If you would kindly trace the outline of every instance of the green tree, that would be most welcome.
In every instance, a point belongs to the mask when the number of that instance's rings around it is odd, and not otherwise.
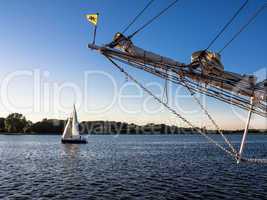
[[[37,122],[33,124],[26,130],[27,132],[36,133],[45,133],[52,134],[57,133],[62,134],[63,130],[64,130],[65,122],[64,120],[48,119],[43,119],[42,121],[38,122]]]
[[[5,120],[5,128],[8,132],[17,133],[25,132],[25,130],[28,126],[29,128],[29,123],[23,115],[18,113],[11,113]]]
[[[4,132],[5,130],[5,124],[4,121],[5,123],[5,118],[0,118],[0,132]]]

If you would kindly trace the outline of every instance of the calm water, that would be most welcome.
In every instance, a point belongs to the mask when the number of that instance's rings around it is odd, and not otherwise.
[[[0,199],[109,199],[228,199],[267,199],[267,165],[249,164],[236,165],[234,161],[212,145],[208,144],[201,136],[194,135],[160,136],[88,136],[89,143],[85,145],[66,145],[60,144],[60,136],[8,136],[0,135]],[[245,153],[261,157],[267,157],[267,136],[254,135],[249,137],[249,142]],[[241,136],[231,136],[232,141],[239,141]]]

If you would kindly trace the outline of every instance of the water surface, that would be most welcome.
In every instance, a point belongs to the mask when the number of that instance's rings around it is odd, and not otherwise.
[[[123,199],[244,199],[264,199],[267,195],[267,165],[241,163],[237,165],[232,158],[226,155],[216,147],[208,143],[200,135],[152,135],[88,136],[89,143],[85,145],[60,144],[60,136],[39,135],[33,136],[26,135],[16,136],[0,135],[0,199]],[[267,135],[252,135],[249,139],[245,153],[250,156],[267,157]],[[241,137],[240,135],[232,135],[231,139],[237,147]],[[214,137],[219,139],[219,135]]]

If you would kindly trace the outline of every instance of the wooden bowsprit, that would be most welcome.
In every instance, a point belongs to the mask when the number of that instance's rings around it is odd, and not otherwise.
[[[246,158],[242,156],[245,145],[251,117],[253,113],[263,117],[267,118],[267,79],[257,83],[257,78],[252,75],[243,75],[232,72],[226,71],[221,61],[221,57],[219,53],[212,52],[208,51],[209,47],[215,42],[245,7],[249,1],[246,0],[211,42],[205,50],[194,52],[191,57],[191,62],[188,64],[181,63],[170,58],[162,56],[152,52],[147,51],[133,44],[132,39],[139,32],[149,25],[177,3],[179,0],[175,0],[136,31],[128,36],[124,36],[124,32],[141,16],[148,7],[152,4],[153,0],[150,0],[143,10],[132,20],[123,33],[116,33],[111,43],[101,46],[95,44],[95,31],[93,43],[88,45],[89,48],[97,51],[103,55],[127,77],[137,84],[157,101],[163,105],[180,119],[184,121],[189,126],[205,137],[208,141],[216,145],[222,150],[236,159],[237,163],[243,161],[261,163],[267,163],[267,159],[262,159]],[[225,141],[229,148],[225,148],[174,110],[156,96],[122,68],[116,61],[144,71],[171,82],[185,87],[190,93],[196,101]],[[198,99],[194,98],[194,93],[199,93],[219,100],[228,104],[233,105],[248,111],[248,116],[246,125],[239,150],[238,152],[235,148],[222,132],[215,121]],[[267,6],[264,4],[253,14],[249,20],[233,37],[220,52],[224,50]],[[97,15],[87,15],[88,21],[97,26],[98,13]]]
[[[185,83],[192,91],[200,93],[241,108],[249,111],[251,109],[253,113],[257,114],[264,117],[267,117],[266,90],[264,85],[259,87],[258,84],[251,85],[246,78],[250,76],[236,74],[229,72],[221,72],[220,76],[209,74],[204,74],[199,67],[196,67],[196,63],[184,64],[177,62],[176,66],[161,62],[154,62],[144,57],[137,57],[125,52],[105,46],[99,46],[90,44],[87,46],[91,49],[96,50],[102,54],[120,62],[147,72],[159,77],[180,85],[185,86]],[[252,109],[250,99],[252,97],[258,99],[257,104],[256,102]],[[225,79],[224,76],[232,77],[230,79]]]
[[[116,48],[111,48],[108,46],[98,46],[94,44],[89,44],[88,47],[99,52],[109,59],[114,64],[114,59],[115,60],[133,67],[147,72],[161,78],[183,86],[187,88],[191,91],[200,93],[249,111],[248,119],[247,122],[239,152],[236,151],[227,139],[230,150],[223,149],[222,146],[212,139],[212,140],[204,133],[191,124],[194,129],[195,129],[217,146],[236,159],[237,162],[244,161],[262,163],[266,163],[266,159],[254,159],[242,157],[243,150],[245,145],[247,133],[252,113],[265,117],[267,116],[266,107],[266,100],[265,85],[258,87],[259,83],[253,85],[243,81],[240,75],[236,75],[235,73],[227,72],[221,72],[220,77],[210,74],[204,74],[201,68],[194,63],[184,64],[177,62],[173,65],[169,63],[164,63],[164,56],[158,61],[154,61],[146,57],[145,52],[143,56],[135,56],[129,53]],[[221,77],[231,76],[233,79],[228,80]],[[253,105],[251,99],[257,98],[257,102],[253,101]],[[157,102],[163,103],[158,98]],[[260,95],[263,100],[258,99]],[[204,82],[206,86],[202,86]],[[248,77],[247,75],[242,77]],[[255,96],[256,93],[259,96]],[[223,134],[222,136],[226,138]]]

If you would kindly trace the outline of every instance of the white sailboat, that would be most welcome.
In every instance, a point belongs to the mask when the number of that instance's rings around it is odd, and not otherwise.
[[[79,132],[79,124],[77,116],[77,112],[76,111],[75,104],[73,108],[73,113],[71,115],[68,120],[62,136],[61,142],[64,143],[78,143],[76,144],[83,143],[87,143],[86,139],[81,136]]]

